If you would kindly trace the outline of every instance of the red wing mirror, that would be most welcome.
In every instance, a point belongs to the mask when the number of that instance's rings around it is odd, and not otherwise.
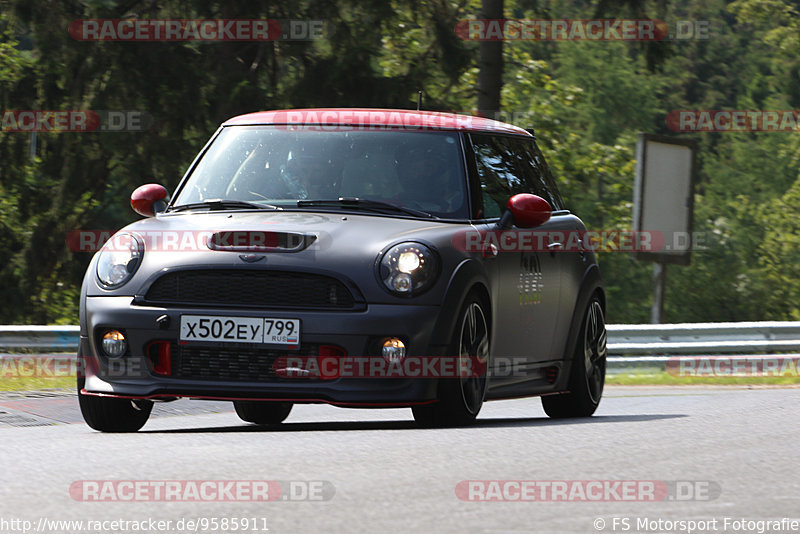
[[[548,202],[544,199],[538,196],[527,193],[521,193],[511,197],[507,203],[507,210],[504,214],[500,222],[501,227],[507,227],[513,224],[520,228],[531,228],[539,226],[545,223],[551,217],[552,209]]]
[[[168,200],[168,193],[165,187],[158,184],[147,184],[139,187],[132,193],[130,202],[133,209],[137,213],[146,217],[151,217],[160,212],[165,210]]]

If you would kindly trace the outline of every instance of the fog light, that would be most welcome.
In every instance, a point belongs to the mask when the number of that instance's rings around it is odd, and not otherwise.
[[[388,338],[383,342],[382,353],[383,358],[388,362],[395,362],[403,360],[406,354],[405,344],[399,338]]]
[[[110,330],[103,335],[102,342],[102,350],[110,357],[120,357],[127,351],[127,343],[124,334],[117,330]]]

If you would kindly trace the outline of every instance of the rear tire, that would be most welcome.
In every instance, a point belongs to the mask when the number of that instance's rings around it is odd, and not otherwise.
[[[607,337],[602,306],[598,297],[594,295],[585,310],[578,341],[575,348],[574,357],[568,385],[570,393],[542,396],[542,406],[549,417],[556,418],[588,417],[592,415],[597,408],[601,399],[605,380],[607,353],[606,341]]]
[[[460,360],[469,359],[463,363],[470,371],[469,376],[439,380],[438,402],[431,404],[411,407],[416,423],[422,427],[462,426],[473,423],[482,406],[486,391],[488,362],[490,351],[490,332],[484,311],[485,305],[481,298],[474,292],[469,295],[458,316],[457,328],[446,356],[457,355]],[[466,368],[460,364],[458,368]]]
[[[287,418],[292,408],[292,403],[284,402],[258,401],[233,401],[234,407],[237,414],[243,421],[263,425],[270,425],[279,424]]]
[[[100,397],[89,395],[85,395],[81,393],[85,383],[85,379],[79,377],[77,386],[79,404],[83,418],[89,427],[102,432],[117,433],[135,432],[142,428],[147,421],[152,410],[153,402],[146,400],[123,399]]]

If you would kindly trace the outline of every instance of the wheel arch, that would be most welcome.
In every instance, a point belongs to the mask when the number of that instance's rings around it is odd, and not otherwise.
[[[605,289],[600,274],[598,266],[594,264],[588,267],[584,274],[579,292],[571,315],[570,326],[564,348],[562,359],[564,363],[562,373],[560,373],[555,391],[565,391],[572,371],[573,357],[577,340],[583,321],[584,312],[592,298],[597,294],[604,316],[606,312],[606,298]]]
[[[436,322],[430,344],[439,347],[448,345],[453,337],[458,319],[458,314],[471,292],[475,291],[484,302],[487,323],[492,333],[492,319],[494,315],[493,305],[487,277],[481,265],[474,260],[466,259],[455,270],[448,283],[448,288]]]

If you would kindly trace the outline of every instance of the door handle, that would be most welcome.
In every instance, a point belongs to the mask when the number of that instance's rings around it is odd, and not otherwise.
[[[554,256],[557,250],[562,248],[562,243],[560,242],[556,242],[552,243],[549,243],[547,246],[549,252],[551,256]]]

